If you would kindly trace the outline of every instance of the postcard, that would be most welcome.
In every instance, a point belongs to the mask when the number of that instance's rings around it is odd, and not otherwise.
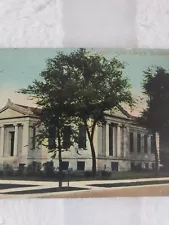
[[[169,131],[169,95],[168,91],[169,81],[169,51],[161,49],[102,49],[96,48],[86,49],[82,48],[38,49],[14,49],[0,49],[0,75],[1,81],[0,94],[0,198],[77,198],[163,196],[168,196],[169,173],[169,143],[168,139]]]

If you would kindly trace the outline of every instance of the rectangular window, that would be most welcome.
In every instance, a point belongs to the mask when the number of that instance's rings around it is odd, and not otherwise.
[[[86,129],[85,125],[80,125],[79,128],[78,144],[78,147],[84,149],[86,148]]]
[[[140,153],[141,151],[141,134],[137,134],[137,152]]]
[[[147,153],[148,151],[147,139],[147,135],[144,135],[144,152]]]
[[[55,139],[51,137],[48,138],[48,143],[49,149],[55,149],[56,145],[55,143]]]
[[[10,156],[14,156],[14,136],[15,132],[10,132]]]
[[[111,162],[111,165],[112,171],[118,171],[118,162]]]
[[[56,147],[56,127],[52,126],[51,126],[48,131],[49,132],[48,143],[48,148],[51,149],[55,149]]]
[[[68,170],[69,166],[69,161],[62,161],[62,170]]]
[[[145,163],[145,169],[148,170],[149,168],[149,164],[147,163]]]
[[[77,162],[77,170],[80,171],[84,171],[85,169],[85,162],[84,161],[81,161]]]
[[[109,155],[112,156],[113,156],[113,126],[111,125],[109,125]]]
[[[71,126],[65,126],[63,132],[63,148],[65,149],[69,149],[71,145]]]
[[[133,132],[130,132],[130,151],[131,153],[134,152],[134,145],[133,140],[134,142],[134,136]]]

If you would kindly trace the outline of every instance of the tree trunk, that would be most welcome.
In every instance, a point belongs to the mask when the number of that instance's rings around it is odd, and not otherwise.
[[[61,146],[61,140],[60,136],[60,132],[59,128],[57,133],[58,139],[58,151],[59,165],[59,188],[62,188],[62,152],[61,149],[62,151]]]
[[[87,132],[90,144],[91,149],[92,161],[92,175],[95,180],[96,176],[96,159],[95,148],[93,143],[94,129],[95,128],[92,128],[92,132],[90,135],[89,127],[88,129],[87,122],[85,122]],[[93,126],[95,126],[94,124]]]
[[[155,156],[155,173],[157,177],[159,173],[159,160],[157,147],[156,140],[156,133],[154,130],[153,135],[153,141],[152,145],[153,143],[153,148]]]
[[[93,140],[90,140],[91,149],[92,159],[92,173],[94,180],[96,177],[96,158],[95,149],[93,144]]]

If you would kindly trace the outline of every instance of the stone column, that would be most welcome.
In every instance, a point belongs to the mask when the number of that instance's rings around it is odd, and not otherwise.
[[[23,140],[22,144],[23,142],[22,155],[25,160],[28,156],[29,146],[30,133],[29,130],[30,129],[29,126],[29,121],[28,121],[24,123],[23,126]]]
[[[144,138],[145,134],[143,133],[141,133],[141,153],[143,157],[145,153],[144,139],[145,137]]]
[[[122,138],[124,138],[123,145],[123,155],[125,158],[128,154],[127,155],[128,147],[128,127],[126,126],[125,125],[123,129],[124,129],[123,135],[124,133],[124,137]]]
[[[117,157],[117,127],[115,126],[113,126],[113,156]]]
[[[3,157],[4,155],[4,126],[1,126],[0,140],[0,156]]]
[[[17,156],[18,154],[18,124],[15,124],[15,128],[14,139],[14,156]]]
[[[147,138],[147,153],[149,156],[150,158],[151,156],[151,135],[149,134]]]
[[[110,124],[106,123],[106,157],[110,156],[109,155],[109,125]]]
[[[121,132],[120,128],[120,124],[118,124],[117,127],[117,157],[121,157],[121,133],[120,130]]]

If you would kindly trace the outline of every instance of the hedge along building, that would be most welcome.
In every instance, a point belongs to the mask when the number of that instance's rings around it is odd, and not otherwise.
[[[155,162],[155,156],[151,146],[152,138],[151,140],[151,135],[145,128],[140,126],[136,123],[135,118],[129,115],[122,107],[118,107],[113,113],[107,112],[106,115],[106,124],[102,126],[97,126],[94,135],[94,142],[96,153],[97,170],[128,171],[130,171],[133,166],[139,165],[143,168],[152,169]],[[36,140],[36,136],[38,133],[38,128],[34,127],[34,125],[38,120],[40,111],[39,109],[13,103],[9,99],[5,107],[0,110],[0,162],[1,170],[9,166],[17,169],[20,166],[27,166],[34,162],[44,163],[51,160],[51,154],[48,153],[48,149],[44,145],[39,146]],[[63,169],[66,170],[71,167],[74,170],[91,170],[92,164],[90,146],[86,133],[82,125],[79,129],[79,143],[74,143],[74,145],[70,147],[68,151],[63,151],[62,155],[63,159]],[[57,156],[53,161],[56,168],[59,166]],[[69,136],[65,132],[66,143]]]

